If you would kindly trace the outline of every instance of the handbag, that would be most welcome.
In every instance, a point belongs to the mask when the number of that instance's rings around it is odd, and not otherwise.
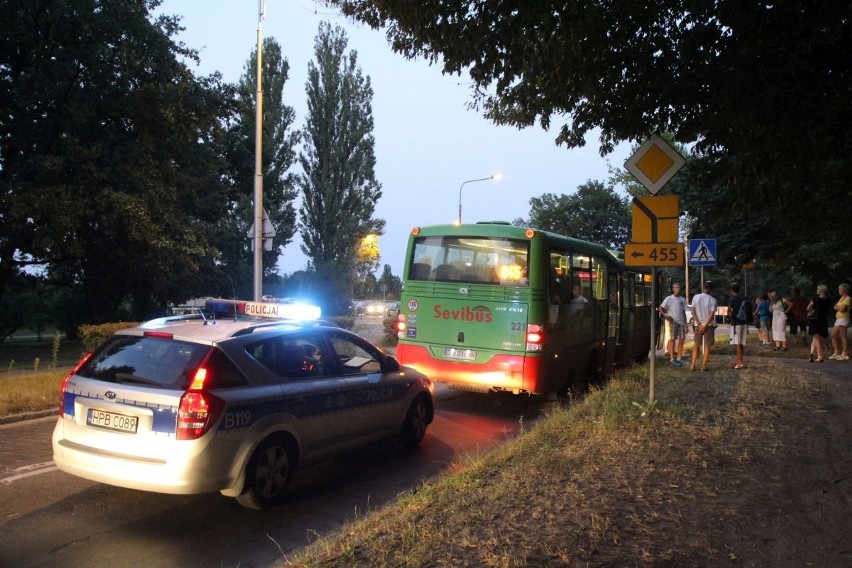
[[[807,314],[807,318],[810,322],[816,319],[816,313],[814,308],[812,308],[808,310]]]

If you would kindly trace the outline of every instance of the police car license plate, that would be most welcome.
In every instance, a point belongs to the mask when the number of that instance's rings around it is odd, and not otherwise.
[[[89,409],[87,413],[87,425],[102,428],[119,431],[133,433],[137,433],[138,423],[138,417],[129,416],[108,412],[93,409]]]
[[[468,349],[444,348],[444,357],[457,359],[468,360],[476,360],[476,351]]]

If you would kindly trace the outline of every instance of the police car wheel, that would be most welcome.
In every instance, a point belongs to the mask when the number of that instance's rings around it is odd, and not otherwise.
[[[424,436],[429,422],[429,404],[426,397],[422,396],[418,396],[412,403],[408,411],[400,434],[399,441],[400,446],[404,448],[411,448],[416,446],[420,443]]]
[[[287,488],[292,477],[292,470],[295,463],[290,449],[284,440],[279,438],[270,438],[260,444],[249,461],[246,473],[246,478],[243,492],[237,497],[237,501],[243,506],[253,509],[263,509],[280,504],[285,497]]]

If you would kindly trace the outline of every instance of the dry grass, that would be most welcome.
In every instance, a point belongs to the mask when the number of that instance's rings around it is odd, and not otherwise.
[[[57,407],[61,382],[68,373],[68,370],[53,369],[48,371],[30,372],[22,372],[0,378],[0,416],[5,416],[28,412],[44,410]]]
[[[79,341],[64,341],[55,343],[47,342],[8,342],[0,343],[0,417],[27,412],[46,410],[57,407],[61,382],[81,356],[82,347]]]
[[[733,362],[733,347],[719,345],[712,373],[658,366],[656,404],[648,405],[647,366],[626,371],[576,405],[555,408],[530,431],[490,453],[464,458],[445,474],[401,496],[396,503],[344,527],[339,534],[319,540],[301,554],[284,560],[282,566],[498,566],[633,566],[724,565],[757,553],[746,542],[759,541],[749,520],[778,515],[779,507],[771,497],[780,490],[786,461],[808,452],[809,425],[794,418],[813,413],[812,403],[803,406],[803,399],[819,401],[822,385],[815,374],[794,373],[778,361],[753,358],[744,372],[723,368]]]

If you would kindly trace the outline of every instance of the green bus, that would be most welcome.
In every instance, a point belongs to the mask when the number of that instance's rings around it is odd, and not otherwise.
[[[609,373],[614,367],[647,360],[650,349],[650,319],[654,313],[650,272],[626,268],[619,254],[598,244],[500,222],[416,227],[410,233],[403,273],[403,291],[398,320],[397,360],[450,387],[478,392],[502,392],[541,395],[564,392]]]

